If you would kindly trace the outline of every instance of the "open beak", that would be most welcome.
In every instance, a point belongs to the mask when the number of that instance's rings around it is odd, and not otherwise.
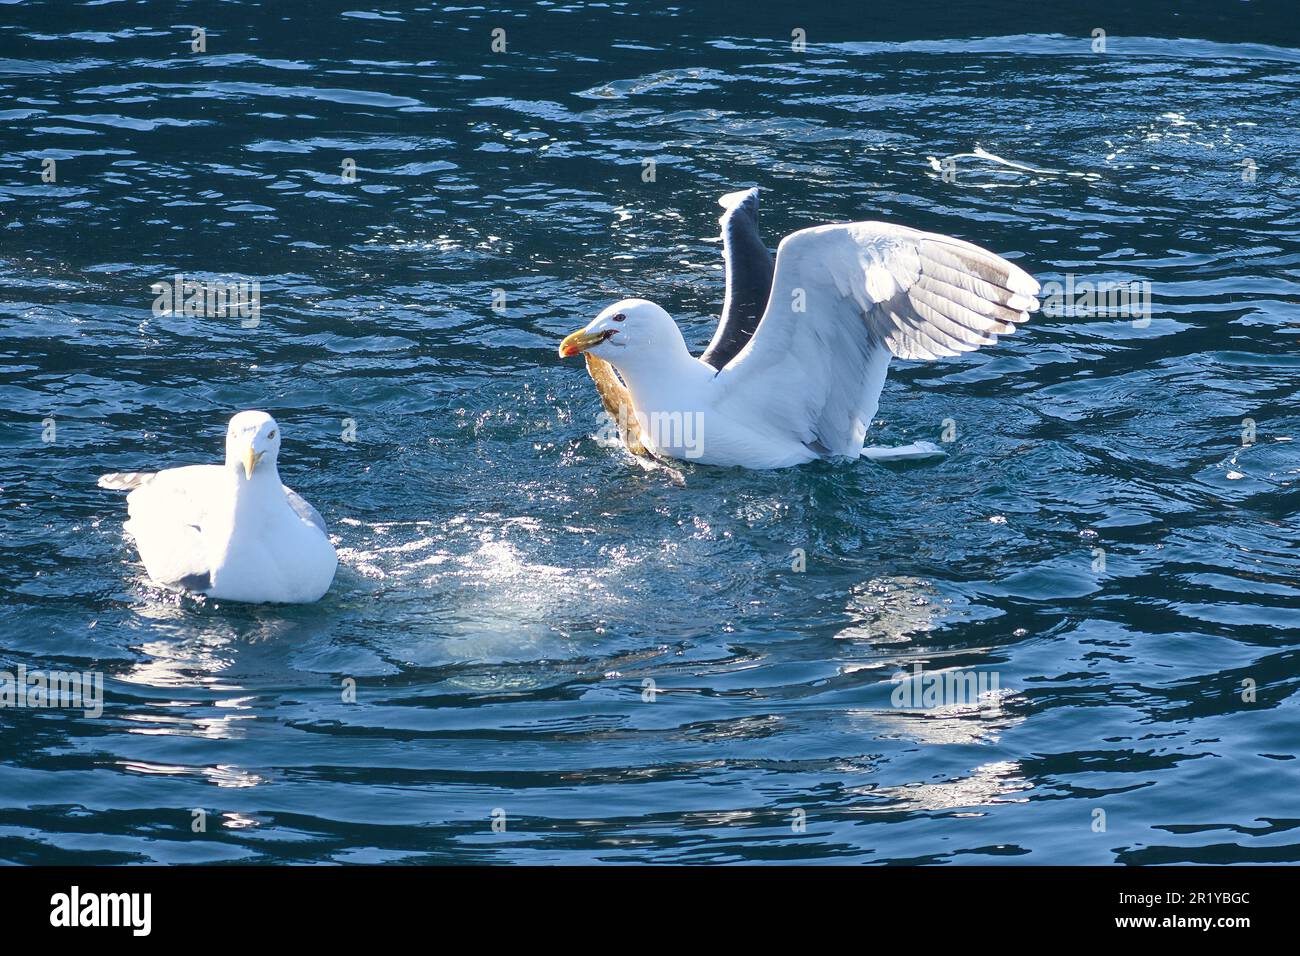
[[[262,457],[260,453],[255,453],[251,445],[245,451],[243,462],[246,478],[250,480],[254,471],[256,463]]]
[[[606,341],[615,331],[607,329],[595,332],[589,332],[584,329],[574,332],[563,339],[559,346],[559,355],[563,358],[571,357],[586,351]]]

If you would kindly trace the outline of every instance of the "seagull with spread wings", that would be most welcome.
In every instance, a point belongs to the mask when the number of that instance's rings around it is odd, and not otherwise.
[[[902,459],[942,454],[927,441],[899,448],[863,448],[892,359],[931,360],[977,349],[1012,331],[1038,309],[1039,284],[1022,269],[993,253],[961,240],[878,221],[827,225],[800,230],[782,239],[774,260],[758,233],[758,189],[748,189],[720,198],[726,286],[722,318],[709,346],[699,359],[691,356],[676,322],[658,304],[642,299],[625,299],[606,308],[586,327],[566,337],[558,347],[561,358],[584,354],[605,406],[618,421],[629,450],[658,457],[756,469],[782,468],[815,460],[843,458]]]

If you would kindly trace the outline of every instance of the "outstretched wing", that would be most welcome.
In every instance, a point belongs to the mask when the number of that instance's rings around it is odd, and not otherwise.
[[[978,349],[1011,332],[1037,308],[1038,283],[1017,266],[971,243],[884,223],[868,222],[815,227],[790,234],[779,245],[772,293],[759,328],[747,346],[723,369],[722,402],[769,428],[789,432],[822,455],[857,457],[876,409],[890,358],[928,360]]]
[[[721,319],[710,344],[700,358],[704,362],[719,370],[733,359],[750,340],[758,326],[767,303],[773,279],[773,258],[758,232],[758,188],[753,188],[724,195],[718,201],[725,211],[719,219],[722,231],[725,278],[725,295]]]

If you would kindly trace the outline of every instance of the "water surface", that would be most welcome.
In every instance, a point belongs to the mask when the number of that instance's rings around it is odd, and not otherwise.
[[[707,21],[659,6],[523,6],[417,10],[48,2],[6,6],[0,34],[0,529],[0,665],[103,671],[107,702],[98,720],[60,711],[0,710],[0,859],[25,863],[514,862],[1224,863],[1300,861],[1297,686],[1300,681],[1300,416],[1296,413],[1300,47],[1236,20],[1116,22],[1104,54],[1091,51],[1088,22],[997,31],[978,17],[807,20],[808,50],[793,52],[785,14]],[[1152,320],[1045,315],[992,349],[932,364],[895,363],[872,440],[939,440],[951,419],[950,456],[929,466],[819,465],[766,474],[694,467],[648,470],[597,437],[599,402],[580,365],[555,358],[556,341],[624,294],[655,298],[702,349],[722,300],[716,196],[750,183],[762,187],[766,238],[832,220],[885,219],[958,236],[1004,253],[1040,278],[1151,282]],[[342,559],[334,589],[315,607],[246,607],[166,594],[148,585],[121,530],[124,502],[93,483],[100,472],[215,460],[230,413],[267,408],[285,428],[281,472],[329,521]],[[152,315],[150,285],[173,275],[259,280],[262,321]],[[895,708],[893,675],[916,664],[998,677],[1000,707]],[[980,149],[1006,161],[965,157],[945,183],[942,159]],[[207,53],[190,52],[191,25],[207,25]],[[211,814],[205,835],[191,832],[195,807]]]

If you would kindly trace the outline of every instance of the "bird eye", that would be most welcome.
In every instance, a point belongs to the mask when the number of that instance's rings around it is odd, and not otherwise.
[[[276,431],[274,430],[267,434],[267,439],[271,440],[275,439],[276,435]]]
[[[626,318],[626,314],[620,313],[613,316],[612,320],[616,322],[623,322]]]

